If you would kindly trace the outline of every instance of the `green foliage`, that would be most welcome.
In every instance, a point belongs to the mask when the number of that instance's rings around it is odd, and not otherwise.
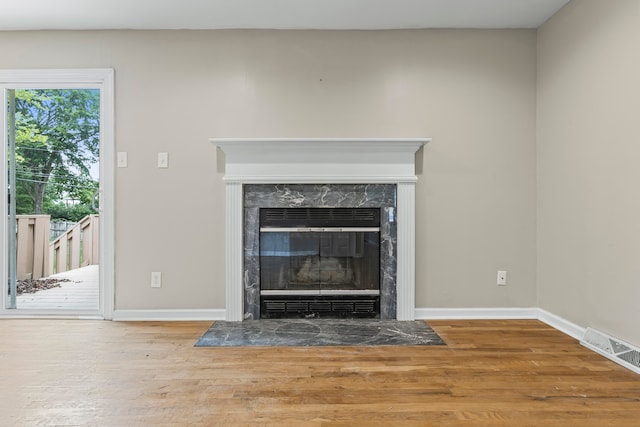
[[[81,204],[68,206],[62,203],[47,206],[46,213],[50,215],[52,220],[62,220],[74,222],[79,222],[83,218],[88,215],[97,213],[89,205]]]
[[[16,196],[16,215],[25,215],[32,214],[34,211],[33,203],[33,199],[27,194],[19,189]]]
[[[99,156],[100,104],[98,90],[60,89],[15,90],[16,109],[16,212],[43,214],[45,206],[53,206],[63,199],[79,200],[83,205],[90,205],[91,197],[98,187],[98,183],[92,179],[90,172],[91,165],[97,163]]]

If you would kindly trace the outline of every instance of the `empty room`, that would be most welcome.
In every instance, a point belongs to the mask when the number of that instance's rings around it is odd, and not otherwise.
[[[0,15],[0,89],[3,105],[2,189],[0,340],[0,425],[311,425],[636,426],[640,417],[640,199],[639,186],[640,3],[636,0],[266,0],[36,1],[4,3]]]

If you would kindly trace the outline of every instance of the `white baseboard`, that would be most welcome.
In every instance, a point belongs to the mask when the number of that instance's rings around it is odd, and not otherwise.
[[[539,320],[560,331],[580,341],[584,335],[586,329],[575,324],[561,317],[539,308],[531,307],[533,308],[416,308],[415,313],[416,319],[432,320],[463,319],[467,320],[498,319],[534,319]]]
[[[202,321],[225,320],[226,309],[165,309],[141,309],[139,310],[114,310],[113,317],[113,321]]]
[[[415,308],[415,318],[423,320],[450,319],[473,319],[477,320],[486,319],[538,319],[538,308]]]
[[[556,329],[580,341],[583,337],[585,333],[586,329],[567,320],[561,317],[542,309],[538,309],[538,320],[539,320]]]
[[[586,329],[545,310],[537,308],[415,308],[415,318],[420,320],[473,319],[537,319],[578,340],[582,339]],[[175,321],[226,320],[226,309],[136,309],[130,310],[123,309],[114,311],[113,321]]]

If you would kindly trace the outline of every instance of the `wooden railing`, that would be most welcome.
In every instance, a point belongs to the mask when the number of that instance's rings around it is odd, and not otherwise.
[[[99,263],[98,251],[99,243],[99,215],[88,215],[50,243],[51,223],[49,215],[16,215],[17,224],[16,247],[17,252],[16,265],[16,280],[38,279],[57,273]]]
[[[48,256],[49,268],[48,267],[49,274],[59,273],[75,269],[89,265],[95,265],[99,263],[98,249],[99,245],[99,215],[88,215],[70,229],[49,244]]]
[[[16,215],[17,225],[16,247],[17,252],[16,277],[17,280],[33,279],[38,279],[49,275],[49,250],[48,250],[50,226],[50,215]]]

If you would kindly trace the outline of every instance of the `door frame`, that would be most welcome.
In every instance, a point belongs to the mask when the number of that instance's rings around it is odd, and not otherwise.
[[[0,101],[4,106],[0,122],[3,143],[0,152],[0,209],[5,213],[0,216],[0,239],[3,243],[0,247],[2,294],[0,305],[0,317],[60,317],[113,319],[115,291],[114,284],[114,210],[114,155],[115,151],[114,100],[114,69],[17,69],[15,70],[0,70]],[[7,179],[7,137],[8,133],[7,90],[14,88],[38,88],[73,89],[96,88],[100,90],[100,150],[99,169],[100,207],[99,278],[100,286],[98,311],[35,310],[7,309],[8,256],[7,215],[8,208]]]

